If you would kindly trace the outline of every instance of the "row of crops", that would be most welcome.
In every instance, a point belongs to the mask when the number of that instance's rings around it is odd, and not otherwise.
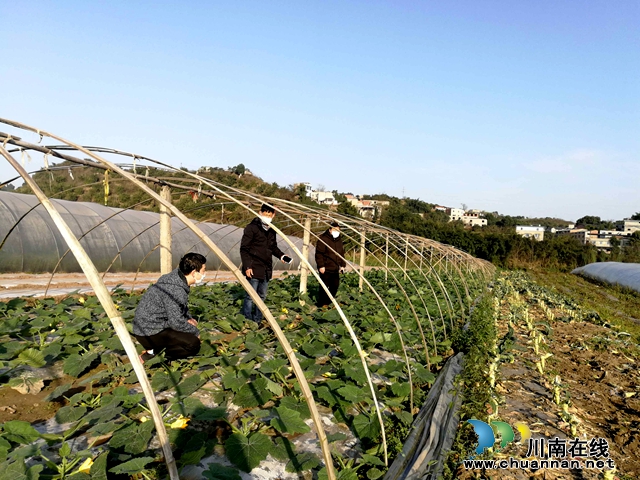
[[[118,474],[138,474],[150,478],[162,478],[165,473],[148,410],[135,375],[97,298],[72,296],[61,301],[16,299],[1,305],[0,353],[5,379],[14,388],[51,390],[46,398],[56,409],[54,420],[33,425],[18,419],[4,423],[0,437],[0,456],[3,471],[53,478],[114,478]],[[215,457],[203,474],[206,478],[238,478],[238,471],[248,472],[269,458],[280,460],[289,472],[323,470],[316,443],[295,441],[310,433],[309,411],[282,348],[268,326],[248,321],[238,313],[244,291],[237,284],[228,283],[193,288],[190,310],[200,322],[203,343],[199,355],[187,361],[165,363],[160,355],[145,365],[158,396],[178,464],[181,468]],[[384,420],[389,462],[397,455],[414,417],[445,359],[452,354],[450,334],[464,323],[465,312],[447,309],[447,296],[464,287],[450,279],[442,292],[423,305],[414,294],[412,306],[398,289],[386,283],[383,272],[372,270],[366,276],[393,309],[398,329],[388,318],[372,293],[359,290],[356,274],[346,274],[337,298],[357,334],[366,355]],[[317,309],[307,296],[299,297],[299,276],[289,276],[271,283],[268,299],[269,310],[279,312],[278,321],[294,349],[324,417],[331,420],[328,436],[342,477],[348,475],[376,479],[386,471],[382,435],[359,355],[335,309]],[[119,291],[113,296],[124,318],[131,319],[140,296]],[[431,292],[429,277],[413,271],[403,283],[421,293]],[[65,381],[54,389],[46,385],[59,376]],[[481,283],[470,284],[472,296],[481,293]],[[417,327],[414,312],[423,324]],[[45,426],[56,433],[43,433]]]

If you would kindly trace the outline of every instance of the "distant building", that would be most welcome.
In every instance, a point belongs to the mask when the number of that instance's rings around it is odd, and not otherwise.
[[[586,245],[590,234],[588,230],[584,229],[567,228],[565,229],[559,229],[556,231],[556,235],[568,235],[578,240],[581,244]]]
[[[596,248],[607,251],[610,251],[612,247],[611,241],[614,237],[617,238],[619,245],[622,248],[626,246],[629,242],[629,238],[632,232],[611,231],[605,230],[598,231],[590,231],[586,242],[593,244]]]
[[[384,207],[389,206],[390,202],[382,200],[362,200],[360,195],[346,194],[345,196],[348,201],[358,210],[358,214],[364,218],[372,219],[376,214],[381,212]]]
[[[516,226],[516,234],[520,235],[526,238],[531,238],[541,242],[544,238],[545,227],[541,226]]]
[[[616,227],[620,231],[630,234],[636,231],[640,230],[640,220],[625,219],[618,223]]]
[[[465,214],[465,212],[463,209],[453,208],[447,208],[446,211],[450,218],[450,221],[453,221],[462,220],[462,218]]]
[[[333,205],[338,205],[338,202],[336,201],[332,192],[320,191],[312,191],[309,195],[310,198],[319,204],[332,206]]]
[[[487,219],[479,217],[480,214],[479,211],[472,211],[464,214],[461,219],[464,224],[470,226],[479,226],[483,227],[487,225]]]

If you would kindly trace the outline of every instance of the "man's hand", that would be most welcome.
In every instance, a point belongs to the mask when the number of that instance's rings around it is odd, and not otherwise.
[[[292,262],[292,258],[286,255],[283,255],[281,259],[284,263],[289,264]]]
[[[198,323],[195,319],[190,319],[186,322],[193,326],[197,327]]]
[[[344,274],[345,272],[345,267],[340,267],[339,272],[339,273]]]
[[[325,272],[325,267],[321,267],[320,269],[319,267],[319,272],[322,274],[326,273]]]
[[[246,277],[250,279],[252,278],[253,272],[251,268],[250,268],[245,271],[245,273]]]

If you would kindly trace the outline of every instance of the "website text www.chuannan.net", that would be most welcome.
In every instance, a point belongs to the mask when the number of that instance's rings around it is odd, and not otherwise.
[[[463,460],[464,467],[469,470],[474,469],[499,470],[506,469],[527,469],[536,470],[545,468],[550,469],[582,470],[585,469],[611,469],[615,468],[615,463],[612,459],[600,460],[589,459],[584,461],[575,459],[569,460],[526,460],[510,457],[509,459],[497,460]]]

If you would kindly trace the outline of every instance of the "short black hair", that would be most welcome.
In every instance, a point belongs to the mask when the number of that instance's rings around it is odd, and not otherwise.
[[[340,226],[338,222],[336,221],[332,221],[330,225],[331,227],[335,227],[340,228]]]
[[[271,213],[275,213],[275,209],[271,206],[265,203],[266,204],[262,204],[260,211],[260,212]]]
[[[182,257],[180,261],[179,268],[181,272],[185,275],[189,274],[195,270],[199,272],[201,270],[202,266],[206,264],[206,257],[198,253],[193,252],[189,252]]]

